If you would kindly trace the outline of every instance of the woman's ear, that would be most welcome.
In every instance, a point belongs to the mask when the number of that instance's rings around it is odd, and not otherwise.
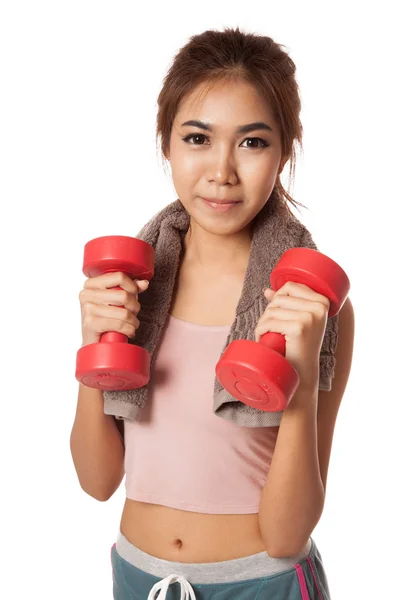
[[[282,172],[285,166],[287,161],[290,157],[288,156],[284,156],[286,157],[282,157],[279,168],[278,174],[279,176]]]

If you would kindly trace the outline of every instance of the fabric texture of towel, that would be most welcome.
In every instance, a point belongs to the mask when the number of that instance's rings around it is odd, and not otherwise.
[[[306,247],[318,250],[308,229],[282,202],[274,189],[269,199],[253,221],[253,231],[249,258],[242,291],[236,310],[236,314],[221,354],[232,341],[240,339],[255,340],[255,328],[268,303],[263,293],[263,288],[269,286],[271,272],[283,253],[292,247]],[[137,330],[134,339],[129,341],[148,350],[151,356],[150,377],[158,342],[171,305],[176,278],[182,256],[184,237],[189,228],[190,216],[179,199],[157,213],[140,231],[136,237],[149,243],[155,250],[154,276],[150,282],[148,289],[140,294],[141,309],[138,315],[140,326]],[[279,425],[283,412],[268,412],[250,407],[239,401],[226,391],[215,376],[213,403],[213,411],[217,416],[247,427],[269,427]],[[148,396],[148,384],[141,388],[125,391],[103,391],[105,413],[116,417],[137,421]],[[334,377],[335,357],[338,334],[338,315],[328,318],[320,356],[320,370],[319,389],[329,391]]]

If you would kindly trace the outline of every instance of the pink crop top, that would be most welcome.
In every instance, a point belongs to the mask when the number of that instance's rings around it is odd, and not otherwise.
[[[155,357],[148,399],[137,422],[125,420],[125,485],[127,498],[189,511],[213,514],[249,514],[258,512],[261,493],[270,466],[279,427],[267,428],[263,427],[249,428],[240,426],[215,415],[213,411],[213,395],[215,368],[231,326],[204,326],[180,320],[169,315]]]

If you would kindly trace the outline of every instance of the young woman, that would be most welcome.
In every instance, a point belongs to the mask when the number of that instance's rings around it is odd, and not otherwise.
[[[292,59],[270,38],[228,29],[195,35],[175,58],[158,99],[158,129],[164,156],[170,164],[174,186],[191,223],[184,237],[172,299],[149,386],[152,392],[140,418],[119,420],[105,413],[103,392],[80,385],[75,419],[71,435],[71,450],[80,485],[90,495],[103,502],[114,494],[126,473],[127,495],[116,543],[111,552],[115,600],[155,598],[248,599],[330,599],[322,558],[311,535],[323,511],[332,440],[338,410],[349,376],[352,356],[354,321],[352,304],[348,298],[339,313],[339,333],[335,356],[335,374],[329,391],[319,387],[319,358],[327,322],[328,300],[305,285],[288,283],[277,292],[265,290],[267,305],[254,332],[256,342],[267,331],[282,333],[286,340],[286,358],[296,367],[301,383],[277,426],[244,428],[217,416],[210,411],[215,365],[236,313],[249,261],[254,221],[267,202],[296,203],[281,186],[280,175],[288,159],[295,161],[294,141],[301,142],[300,102]],[[97,342],[104,331],[120,331],[132,339],[139,326],[139,295],[152,286],[119,273],[109,273],[86,280],[80,295],[82,315],[82,345]]]

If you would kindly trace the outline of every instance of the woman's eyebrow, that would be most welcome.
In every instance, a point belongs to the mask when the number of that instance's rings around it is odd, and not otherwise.
[[[248,133],[255,130],[264,130],[272,132],[272,128],[265,122],[256,122],[240,126],[236,129],[236,133],[241,134]],[[213,130],[211,125],[198,120],[190,120],[183,123],[182,126],[192,126],[200,128],[212,132]]]

